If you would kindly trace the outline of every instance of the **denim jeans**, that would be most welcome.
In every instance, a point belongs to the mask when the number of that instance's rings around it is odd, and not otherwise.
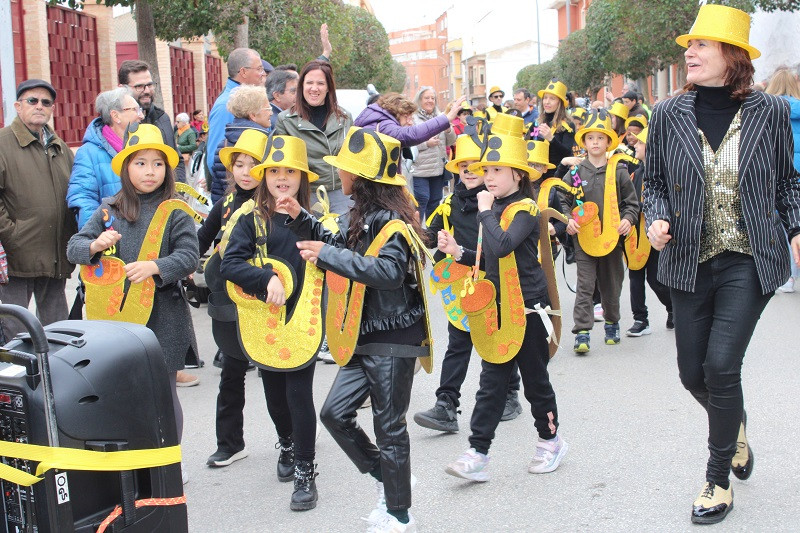
[[[413,182],[414,192],[414,196],[419,205],[418,210],[420,214],[423,224],[439,204],[443,196],[443,188],[445,184],[445,174],[429,177],[414,177]]]
[[[698,265],[696,283],[694,293],[671,289],[674,317],[678,364],[681,382],[707,411],[709,426],[708,446],[710,455],[707,465],[706,480],[727,486],[732,459],[735,453],[739,427],[743,417],[743,395],[741,383],[741,368],[746,349],[761,314],[773,293],[762,294],[753,256],[732,252],[724,252]]]

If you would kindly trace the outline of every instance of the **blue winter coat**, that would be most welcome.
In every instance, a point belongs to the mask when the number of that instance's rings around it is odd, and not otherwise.
[[[228,186],[226,170],[220,159],[219,154],[220,149],[226,146],[233,146],[238,140],[242,132],[246,129],[255,129],[269,135],[269,129],[266,129],[257,123],[246,118],[234,118],[232,122],[226,125],[224,136],[215,149],[212,167],[212,180],[210,192],[214,203],[226,193]]]
[[[396,118],[376,103],[370,105],[361,112],[354,122],[355,126],[373,129],[398,140],[403,147],[416,146],[449,129],[451,125],[446,115],[440,114],[430,120],[411,126],[401,126]]]
[[[794,141],[794,166],[796,170],[800,171],[800,100],[791,96],[784,95],[784,98],[787,99],[790,105],[790,118]]]
[[[66,199],[69,208],[77,211],[77,222],[79,231],[99,206],[102,198],[115,195],[121,188],[120,177],[115,174],[111,167],[111,160],[117,153],[102,135],[103,121],[98,117],[91,122],[85,132],[82,145],[76,152],[68,187]]]

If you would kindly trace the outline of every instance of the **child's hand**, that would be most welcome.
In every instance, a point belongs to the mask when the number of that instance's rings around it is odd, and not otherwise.
[[[580,226],[577,222],[576,220],[572,218],[568,220],[567,226],[567,230],[566,230],[569,235],[575,235],[579,232]]]
[[[157,264],[153,261],[137,261],[125,265],[124,270],[128,279],[129,279],[131,283],[140,283],[155,275],[160,274],[160,270]]]
[[[565,166],[570,167],[578,165],[582,162],[582,159],[578,157],[566,157],[561,160],[561,164]]]
[[[556,233],[556,231],[552,223],[548,222],[548,229],[549,235],[554,236]]]
[[[279,306],[283,306],[286,300],[285,295],[285,290],[278,276],[274,274],[268,283],[267,288],[267,292],[266,303],[273,304]]]
[[[627,236],[628,234],[631,230],[631,223],[626,219],[622,219],[618,227],[618,234],[621,235]]]
[[[666,244],[670,241],[672,237],[669,233],[670,226],[669,222],[662,220],[655,220],[648,229],[647,236],[653,248],[659,251],[663,250]]]
[[[276,202],[276,210],[284,211],[293,218],[297,218],[301,212],[301,207],[297,200],[293,197],[289,196],[285,196],[277,199]]]
[[[483,211],[491,209],[492,206],[495,199],[492,193],[484,190],[477,194],[477,202],[479,211]]]
[[[318,241],[297,241],[297,246],[300,251],[300,254],[303,259],[312,263],[312,264],[316,264],[319,255],[325,243]]]
[[[440,251],[447,254],[455,256],[459,254],[460,248],[458,244],[454,238],[450,233],[445,230],[440,230],[437,235],[438,241],[437,246]]]
[[[121,236],[116,230],[107,230],[100,234],[90,245],[90,252],[92,255],[105,250],[116,244],[120,240]]]

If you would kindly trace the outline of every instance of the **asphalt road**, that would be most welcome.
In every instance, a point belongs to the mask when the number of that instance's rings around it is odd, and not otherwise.
[[[563,345],[549,366],[558,401],[561,433],[571,447],[559,470],[546,476],[529,474],[526,467],[534,451],[536,435],[527,402],[522,416],[500,425],[491,453],[491,482],[477,485],[446,475],[443,468],[467,447],[468,426],[479,376],[478,358],[475,354],[462,390],[461,433],[444,435],[419,427],[411,420],[414,412],[432,407],[440,372],[417,374],[408,417],[412,451],[412,470],[418,479],[411,510],[421,531],[438,532],[551,531],[694,531],[689,519],[691,504],[704,483],[707,431],[705,413],[679,383],[673,332],[665,330],[666,312],[648,288],[652,335],[626,339],[618,346],[602,345],[602,324],[595,324],[590,354],[581,358],[572,353],[571,312],[574,297],[560,278],[562,304],[565,310]],[[205,459],[215,451],[214,417],[219,370],[210,365],[215,349],[205,307],[192,311],[205,368],[193,371],[202,379],[200,386],[178,390],[186,417],[182,454],[191,479],[186,488],[191,532],[362,532],[376,499],[372,478],[358,472],[323,428],[317,444],[319,502],[316,509],[299,513],[288,510],[292,484],[278,482],[275,472],[277,435],[269,418],[256,372],[248,373],[244,432],[250,456],[223,469],[206,468]],[[798,414],[800,360],[794,335],[800,316],[800,294],[778,293],[769,304],[753,337],[744,366],[744,389],[749,418],[748,432],[755,456],[754,475],[746,482],[733,480],[735,508],[721,525],[705,527],[720,531],[800,531],[800,452],[800,421]],[[317,362],[314,387],[317,410],[321,407],[338,367]],[[431,299],[436,356],[442,358],[447,342],[446,324],[438,299]],[[622,298],[622,332],[632,324],[626,281]],[[369,409],[359,411],[359,422],[372,434]],[[574,280],[574,266],[567,266],[567,276]]]

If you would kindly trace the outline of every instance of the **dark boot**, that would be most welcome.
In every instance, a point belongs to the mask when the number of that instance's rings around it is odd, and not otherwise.
[[[420,426],[438,431],[454,433],[459,431],[457,416],[458,412],[451,398],[446,394],[441,394],[437,400],[433,408],[426,411],[419,412],[414,415],[414,421]]]
[[[509,421],[518,417],[522,412],[522,407],[518,398],[518,391],[514,390],[508,390],[504,411],[501,417],[501,421]]]
[[[294,446],[291,438],[279,438],[279,442],[275,444],[276,449],[280,449],[280,452],[277,465],[277,476],[280,482],[288,482],[294,480],[295,470]]]
[[[290,509],[296,511],[309,510],[316,507],[318,496],[315,479],[318,474],[315,471],[315,464],[311,461],[297,461],[295,466],[294,485],[294,491],[291,498]]]

